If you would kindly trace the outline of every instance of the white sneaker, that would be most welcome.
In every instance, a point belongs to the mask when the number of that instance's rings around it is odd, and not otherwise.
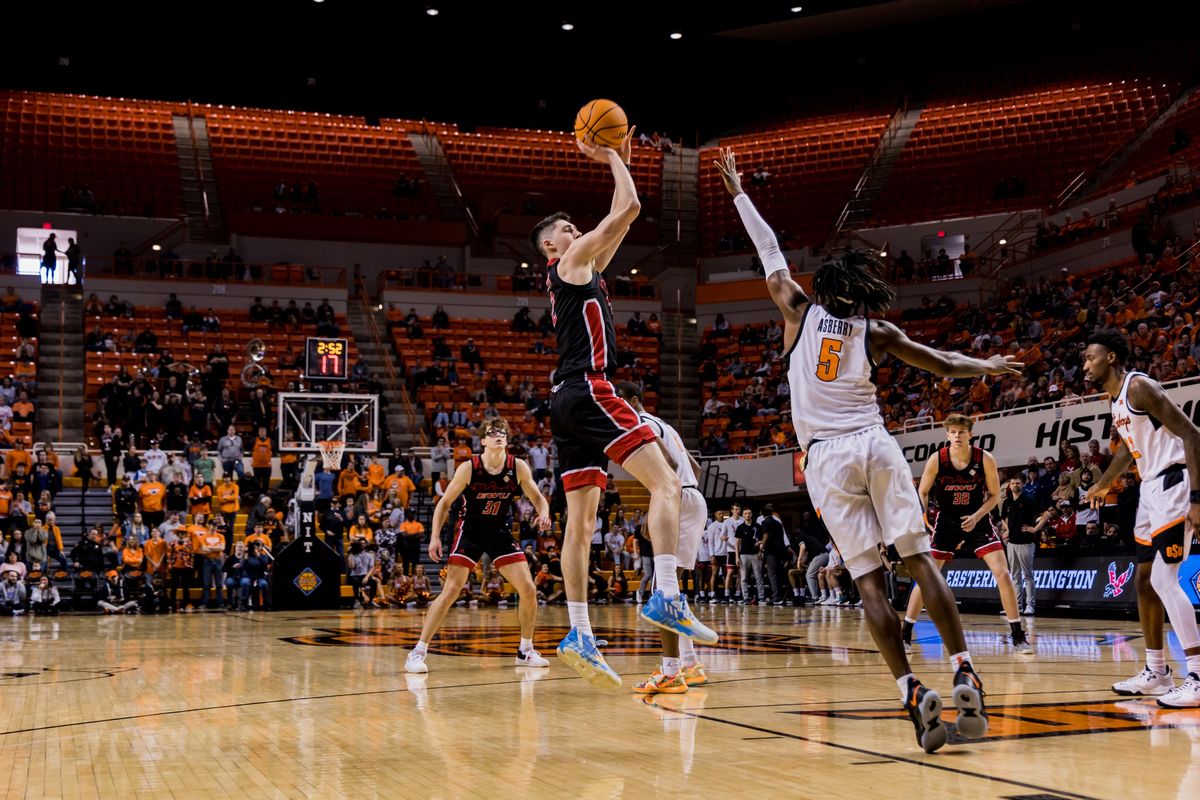
[[[1024,639],[1013,643],[1013,648],[1015,653],[1024,655],[1035,654],[1035,649],[1031,643],[1027,640]]]
[[[1158,698],[1157,702],[1159,706],[1166,708],[1200,708],[1200,677],[1195,673],[1189,673],[1187,677],[1182,684]]]
[[[1112,690],[1119,695],[1136,696],[1162,696],[1173,690],[1175,685],[1169,666],[1165,674],[1159,674],[1146,666],[1138,675],[1130,679],[1113,684]]]
[[[536,650],[528,650],[526,651],[519,651],[515,659],[516,666],[523,667],[548,667],[551,663]]]
[[[414,651],[410,651],[406,659],[405,666],[406,672],[416,674],[428,673],[428,669],[425,662],[426,654]]]

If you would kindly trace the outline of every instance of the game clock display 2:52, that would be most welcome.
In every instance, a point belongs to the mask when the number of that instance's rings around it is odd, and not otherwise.
[[[348,340],[317,337],[307,337],[305,378],[309,380],[346,380],[348,376]]]

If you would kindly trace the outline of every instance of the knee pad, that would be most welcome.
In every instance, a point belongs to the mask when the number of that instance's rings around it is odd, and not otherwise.
[[[896,538],[894,545],[898,553],[902,558],[906,558],[923,553],[931,552],[931,544],[929,535],[923,531],[903,534]]]

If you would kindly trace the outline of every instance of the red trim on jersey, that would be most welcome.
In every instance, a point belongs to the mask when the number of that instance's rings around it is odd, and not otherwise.
[[[493,559],[493,565],[497,568],[503,567],[511,563],[525,563],[526,559],[523,552],[511,553]]]
[[[452,559],[458,548],[462,535],[464,524],[464,518],[460,515],[459,519],[456,525],[455,532],[455,537],[451,549],[451,557]]]
[[[637,428],[622,435],[612,442],[605,450],[606,455],[618,465],[622,465],[630,456],[644,445],[654,442],[657,438],[653,431],[648,424],[642,424]]]
[[[598,299],[590,298],[584,302],[584,321],[588,332],[591,345],[591,365],[594,370],[603,371],[607,368],[607,351],[605,339],[605,329],[602,311]]]
[[[976,556],[980,558],[992,552],[994,552],[1004,549],[1004,544],[1000,541],[994,541],[974,550]]]
[[[594,400],[611,420],[620,430],[628,432],[643,426],[639,416],[626,401],[617,396],[612,383],[605,378],[598,378],[587,374],[586,378],[589,384],[589,390]]]
[[[448,558],[448,563],[452,565],[456,565],[464,567],[470,570],[474,569],[476,562],[461,554],[453,554]]]
[[[593,486],[603,489],[607,488],[607,470],[597,467],[587,467],[562,473],[564,491],[568,492]]]
[[[931,554],[934,559],[940,561],[951,561],[954,557],[954,552],[942,551],[936,549],[932,549]]]

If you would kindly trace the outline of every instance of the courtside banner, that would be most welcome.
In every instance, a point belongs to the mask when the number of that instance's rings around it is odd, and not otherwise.
[[[1096,400],[1085,403],[1058,407],[1029,413],[983,419],[975,423],[971,443],[991,453],[1001,469],[1024,465],[1032,455],[1040,461],[1047,456],[1058,458],[1060,441],[1067,441],[1086,453],[1088,441],[1096,439],[1106,453],[1111,431],[1110,404],[1108,400]],[[927,459],[946,442],[945,430],[939,426],[933,429],[899,434],[896,438],[915,476],[919,476]],[[1200,424],[1200,382],[1169,388],[1168,393],[1194,423]]]
[[[1088,556],[1070,557],[1039,552],[1034,560],[1037,607],[1061,605],[1099,609],[1108,608],[1126,610],[1137,609],[1133,578],[1137,563],[1133,555]],[[999,606],[999,596],[993,575],[981,559],[956,559],[947,566],[944,574],[948,585],[960,600],[990,601]],[[1180,580],[1193,604],[1200,607],[1200,555],[1193,555],[1181,566]]]

